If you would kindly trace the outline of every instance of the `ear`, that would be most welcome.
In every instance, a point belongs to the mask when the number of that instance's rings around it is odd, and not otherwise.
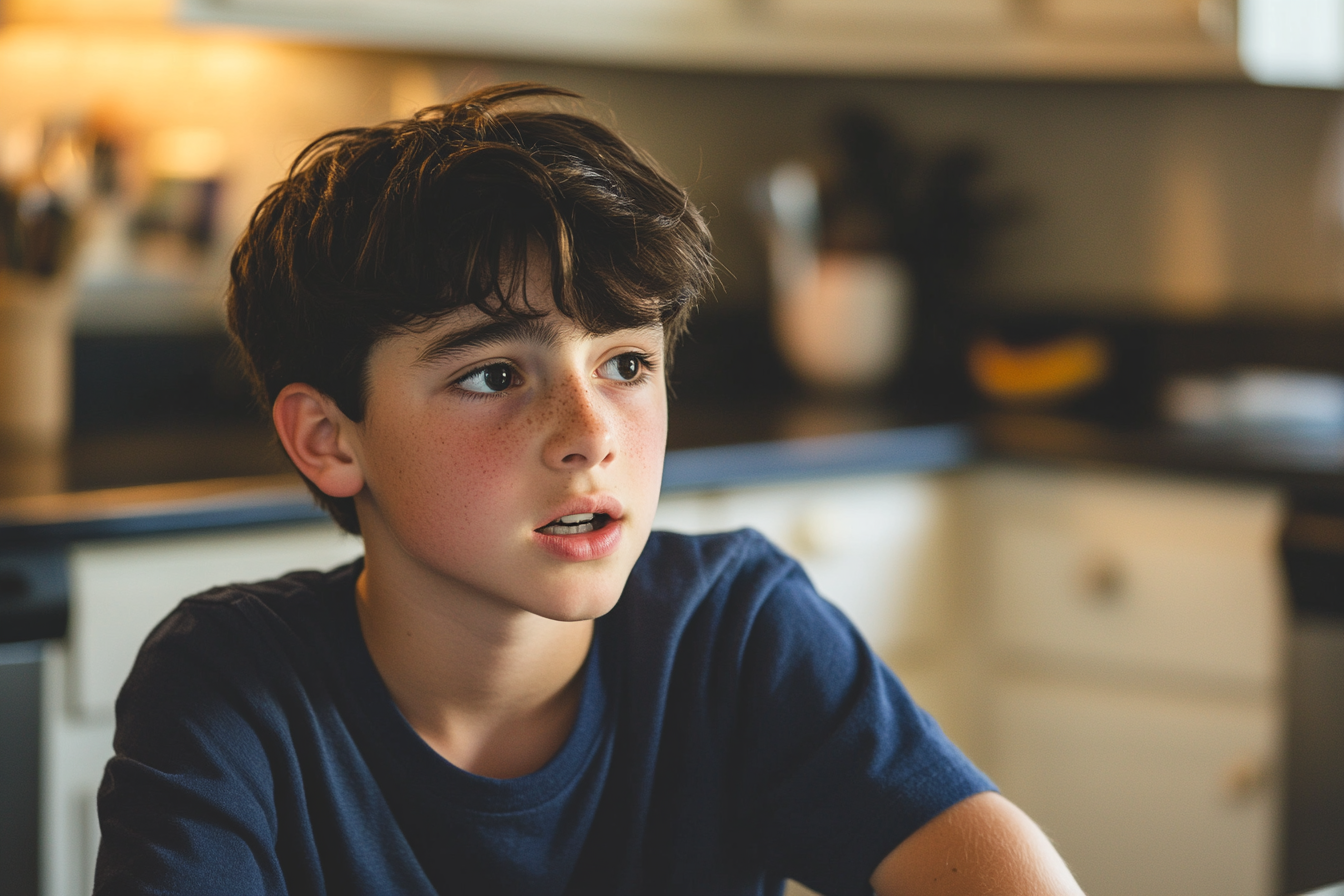
[[[291,383],[282,389],[273,403],[272,415],[275,427],[284,448],[300,472],[324,493],[332,497],[352,497],[363,489],[364,479],[357,452],[358,426],[347,418],[332,399],[313,387],[302,383]]]

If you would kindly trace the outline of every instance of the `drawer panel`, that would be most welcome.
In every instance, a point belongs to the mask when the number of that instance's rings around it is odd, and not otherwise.
[[[1274,892],[1277,787],[1273,770],[1279,721],[1269,701],[1225,701],[1162,696],[1028,680],[1003,681],[994,705],[995,757],[991,770],[1005,795],[1020,805],[1052,838],[1089,896],[1269,896]]]
[[[927,645],[945,636],[948,598],[945,570],[946,498],[937,478],[899,474],[775,484],[663,497],[654,526],[693,534],[753,527],[798,560],[822,595],[842,609],[881,655],[889,656],[913,644]]]
[[[1280,515],[1279,501],[1273,491],[1191,483],[1147,477],[1075,477],[1070,481],[1031,473],[1012,485],[1012,499],[993,504],[987,543],[993,639],[998,648],[1009,652],[1169,676],[1173,674],[1262,685],[1273,681],[1279,668],[1284,610],[1276,546]]]

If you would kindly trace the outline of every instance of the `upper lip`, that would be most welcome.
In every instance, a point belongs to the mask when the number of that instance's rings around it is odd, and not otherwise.
[[[619,500],[610,495],[598,494],[597,495],[579,496],[570,499],[558,507],[535,528],[544,528],[564,516],[587,513],[604,514],[614,519],[620,519],[623,514],[623,508]]]

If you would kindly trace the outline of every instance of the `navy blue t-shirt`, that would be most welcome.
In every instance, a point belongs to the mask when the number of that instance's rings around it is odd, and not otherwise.
[[[102,834],[95,893],[252,894],[776,894],[786,876],[835,896],[872,893],[867,880],[881,859],[911,833],[951,804],[992,786],[917,707],[840,612],[818,597],[801,569],[753,531],[701,537],[653,534],[615,610],[597,621],[575,728],[548,765],[522,778],[499,780],[471,775],[445,761],[416,734],[394,705],[363,643],[353,593],[360,562],[326,573],[300,572],[266,583],[220,588],[186,600],[150,635],[117,702],[116,750],[98,795]]]

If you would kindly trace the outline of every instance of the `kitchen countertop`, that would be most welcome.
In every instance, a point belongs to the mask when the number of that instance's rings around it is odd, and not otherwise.
[[[987,414],[971,422],[916,422],[873,402],[777,400],[737,407],[696,402],[673,402],[663,486],[668,493],[878,472],[942,472],[961,468],[981,459],[1098,468],[1151,470],[1276,484],[1295,492],[1344,495],[1344,435],[1112,427],[1054,416],[1013,413]],[[30,584],[14,594],[0,594],[0,642],[62,635],[65,625],[63,551],[71,541],[322,520],[324,516],[260,422],[234,421],[77,435],[62,455],[0,460],[0,567],[9,564]],[[0,569],[0,593],[8,581]]]

